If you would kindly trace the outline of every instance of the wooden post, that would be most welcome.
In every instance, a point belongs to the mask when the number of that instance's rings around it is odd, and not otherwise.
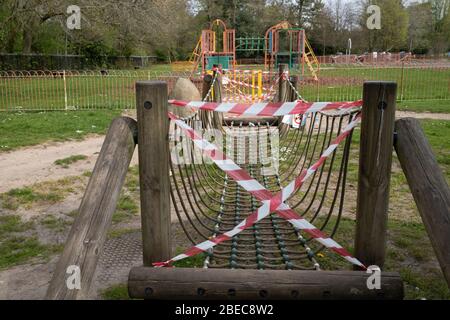
[[[214,83],[213,90],[214,94],[213,99],[214,102],[222,102],[222,81],[221,76],[216,70],[214,73],[214,76],[216,79]]]
[[[290,87],[288,83],[288,78],[287,78],[289,70],[289,66],[286,64],[280,64],[279,67],[279,78],[280,76],[278,95],[278,101],[280,102],[284,102],[288,101],[290,97],[289,98],[288,94],[290,91]]]
[[[220,75],[214,80],[216,73],[214,73],[214,76],[209,75],[205,75],[203,81],[202,96],[202,100],[208,98],[207,101],[216,102],[222,102],[222,90],[221,79]],[[209,128],[222,129],[222,126],[224,117],[223,113],[201,110],[199,112],[200,118],[205,128]],[[213,86],[213,90],[211,92],[211,86]]]
[[[368,290],[367,281],[370,274],[359,271],[322,271],[321,272],[296,270],[248,270],[224,269],[154,268],[138,267],[132,269],[129,275],[128,289],[130,297],[144,299],[167,300],[180,300],[207,299],[224,300],[228,299],[251,300],[297,300],[326,299],[330,300],[343,299],[403,299],[403,284],[399,273],[383,272],[381,276],[381,288],[376,290]]]
[[[206,74],[203,79],[202,96],[202,100],[204,100],[207,96],[210,90],[212,84],[213,78],[213,76]]]
[[[112,216],[116,209],[117,202],[135,149],[135,143],[137,132],[137,126],[136,121],[130,118],[122,117],[114,120],[109,129],[79,209],[79,214],[76,218],[70,232],[62,254],[57,264],[46,295],[46,299],[65,299],[70,300],[87,298],[95,273],[96,268],[108,230],[112,220]],[[70,275],[75,275],[78,267],[81,278],[81,289],[69,288],[66,283]],[[71,265],[73,269],[68,269]]]
[[[289,68],[288,64],[279,64],[279,77],[280,77],[278,93],[278,102],[289,102],[293,100],[291,100],[292,94],[292,90],[288,82],[289,80],[288,76]],[[282,122],[283,116],[278,117],[278,121],[279,125],[278,124],[279,133],[281,137],[285,136],[289,131],[290,125],[286,124]]]
[[[293,88],[290,88],[290,97],[289,101],[296,101],[300,98],[297,95],[297,94]],[[297,76],[292,76],[291,78],[290,76],[290,81],[295,89],[298,89],[298,85],[299,77]]]
[[[359,174],[357,204],[357,212],[355,246],[355,256],[367,266],[376,265],[382,268],[385,260],[385,254],[388,210],[393,144],[397,86],[395,82],[385,82],[371,81],[364,83],[360,149]]]
[[[222,80],[221,75],[216,73],[218,71],[215,71],[214,76],[216,79],[214,83],[213,88],[214,94],[213,101],[218,103],[222,102]],[[216,112],[212,112],[212,116],[213,128],[218,129],[222,129],[223,124],[224,114],[222,113]]]
[[[430,145],[427,140],[421,128],[418,120],[411,118],[407,118],[396,121],[396,125],[397,137],[395,146],[398,157],[406,177],[430,239],[448,285],[450,288],[450,252],[449,248],[450,242],[450,189],[440,167],[437,162]]]
[[[202,100],[203,102],[208,97],[207,102],[208,101],[211,101],[209,96],[207,95],[212,95],[210,91],[212,86],[213,76],[209,75],[210,74],[205,74],[203,78],[202,95]],[[200,110],[199,113],[199,117],[203,125],[203,128],[211,128],[212,126],[210,112],[204,110]]]
[[[140,81],[136,83],[139,154],[141,213],[143,246],[143,254],[144,266],[151,266],[153,262],[168,260],[171,256],[171,227],[170,204],[169,163],[169,146],[168,142],[169,134],[168,103],[168,91],[166,82],[154,81]]]

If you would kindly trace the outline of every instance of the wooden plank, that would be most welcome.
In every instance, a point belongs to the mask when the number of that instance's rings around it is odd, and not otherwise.
[[[360,149],[359,174],[357,204],[357,214],[355,244],[355,256],[367,266],[376,265],[382,268],[385,260],[385,252],[389,198],[390,182],[392,159],[397,86],[395,82],[385,82],[372,81],[364,83]]]
[[[403,285],[399,273],[381,273],[381,289],[368,290],[367,281],[370,273],[355,271],[327,271],[271,270],[214,269],[162,268],[151,268],[139,267],[131,269],[128,286],[130,297],[144,299],[172,300],[207,299],[223,300],[228,299],[251,300],[267,299],[276,300],[341,299],[403,299]]]
[[[57,264],[46,295],[46,299],[82,299],[87,297],[93,280],[98,260],[110,225],[112,220],[112,216],[116,209],[117,202],[134,152],[137,132],[137,126],[136,121],[130,118],[122,117],[114,120],[109,129],[79,209],[79,214],[75,219],[62,254]],[[67,274],[68,266],[75,266],[79,268],[81,277],[81,290],[69,289],[66,282],[71,274]]]
[[[420,213],[435,252],[448,285],[450,288],[450,252],[449,248],[450,242],[450,190],[445,177],[434,155],[431,147],[422,129],[418,120],[411,118],[407,118],[396,121],[396,128],[397,136],[395,147],[400,162]]]
[[[169,128],[167,83],[158,81],[140,81],[136,83],[139,154],[141,212],[144,266],[150,266],[154,262],[168,260],[171,256],[171,227],[170,204],[169,159]]]

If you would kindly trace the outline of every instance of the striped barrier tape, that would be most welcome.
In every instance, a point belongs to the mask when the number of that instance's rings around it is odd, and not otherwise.
[[[169,100],[169,103],[175,106],[184,107],[189,107],[194,109],[237,114],[251,116],[279,116],[303,114],[313,113],[322,111],[333,110],[341,110],[359,107],[362,107],[362,100],[351,102],[321,102],[309,103],[301,101],[291,102],[267,103],[256,103],[252,104],[240,103],[223,103],[209,102],[193,101]]]
[[[270,88],[262,88],[267,92],[260,97],[257,98],[258,103],[262,102],[263,101],[269,101],[273,99],[277,92],[275,88],[275,86],[279,83],[280,79],[284,78],[286,76],[284,72],[283,75],[282,75],[276,79]],[[231,88],[230,87],[229,89],[227,85],[224,86],[226,90],[232,92],[232,90],[238,91],[237,95],[240,100],[243,101],[247,102],[251,104],[253,102],[253,98],[255,98],[251,95],[246,95],[240,91],[236,84],[237,83],[241,83],[233,80],[228,82],[228,84]],[[236,101],[235,97],[227,97],[222,100],[225,102],[231,102]],[[252,88],[254,86],[248,85]],[[229,79],[227,78],[227,80],[231,80]]]
[[[231,102],[236,101],[236,97],[242,101],[250,103],[252,103],[252,99],[253,99],[252,95],[247,95],[242,92],[238,87],[232,84],[230,84],[231,88],[226,87],[228,86],[223,87],[225,88],[225,91],[232,93],[236,93],[236,94],[224,97],[223,100],[225,102]]]
[[[210,249],[222,242],[229,240],[241,232],[270,215],[271,212],[275,212],[281,217],[285,219],[293,225],[296,229],[304,231],[321,244],[340,255],[349,262],[365,269],[366,267],[357,259],[351,256],[349,252],[331,238],[325,235],[322,231],[300,216],[288,206],[285,202],[291,195],[301,187],[306,180],[310,177],[323,165],[325,161],[336,149],[339,145],[350,133],[360,121],[360,116],[356,117],[333,142],[327,149],[320,158],[318,162],[308,169],[303,171],[301,175],[275,195],[274,195],[226,156],[214,145],[205,140],[193,129],[170,112],[169,115],[170,119],[175,122],[204,154],[213,160],[213,162],[231,178],[237,182],[241,187],[249,192],[264,204],[259,209],[251,214],[234,228],[223,234],[205,241],[191,248],[184,253],[164,262],[157,262],[153,264],[156,267],[170,266],[174,262],[193,256]]]
[[[278,84],[283,77],[283,74],[282,76],[277,78],[276,80],[269,89],[267,93],[262,96],[261,101],[269,101],[273,100],[277,92],[277,91],[275,88],[276,84],[277,86]]]
[[[239,81],[232,79],[229,78],[224,76],[221,82],[226,84],[227,81],[234,84],[244,87],[254,89],[260,89],[260,87],[252,85],[252,84],[247,83]],[[262,90],[267,91],[269,90],[269,88],[262,86],[264,87],[261,87]]]

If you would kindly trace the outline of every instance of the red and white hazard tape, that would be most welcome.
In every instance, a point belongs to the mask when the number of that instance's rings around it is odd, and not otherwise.
[[[226,92],[230,93],[232,95],[223,97],[223,101],[226,102],[231,102],[242,101],[250,103],[252,103],[252,99],[253,99],[252,95],[247,95],[242,92],[238,87],[232,84],[230,84],[231,88],[229,88],[226,86],[224,87]]]
[[[219,103],[211,102],[191,101],[169,100],[170,104],[181,107],[190,107],[194,109],[236,114],[252,116],[280,116],[312,113],[330,110],[341,110],[359,107],[362,107],[362,101],[346,102],[321,102],[309,103],[301,101],[278,103],[256,103],[252,104],[240,103]]]
[[[187,258],[208,250],[220,243],[229,240],[236,235],[268,216],[271,212],[275,212],[281,217],[285,219],[289,222],[296,228],[305,232],[321,244],[342,256],[346,260],[360,267],[365,268],[365,266],[357,259],[351,256],[349,252],[305,219],[301,217],[284,202],[297,190],[301,187],[306,180],[317,170],[334,151],[337,147],[350,133],[360,120],[359,118],[356,119],[346,127],[342,133],[330,146],[324,153],[316,164],[304,172],[294,181],[275,195],[274,195],[231,160],[224,155],[216,146],[201,138],[198,133],[184,122],[171,113],[169,113],[169,117],[176,123],[205,155],[212,159],[215,164],[242,187],[264,204],[255,212],[250,215],[233,229],[223,234],[201,243],[195,246],[183,253],[167,261],[152,264],[157,267],[170,266],[171,263]]]
[[[265,87],[260,87],[244,82],[235,80],[228,78],[225,80],[229,81],[229,82],[240,86],[243,87],[254,89],[261,89],[265,91],[267,91],[270,89]],[[222,79],[222,80],[224,84],[224,79]]]

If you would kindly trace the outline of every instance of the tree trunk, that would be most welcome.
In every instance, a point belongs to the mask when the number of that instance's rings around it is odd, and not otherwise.
[[[31,51],[33,40],[33,28],[29,27],[25,27],[23,31],[23,47],[22,51],[24,54],[28,54],[32,52]]]

